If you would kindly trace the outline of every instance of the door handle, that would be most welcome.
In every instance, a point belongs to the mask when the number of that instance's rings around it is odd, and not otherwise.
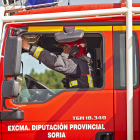
[[[98,132],[97,134],[96,132],[95,140],[113,140],[114,139],[113,136],[113,132]]]

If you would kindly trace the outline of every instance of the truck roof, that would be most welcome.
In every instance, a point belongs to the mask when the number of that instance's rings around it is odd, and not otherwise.
[[[24,15],[35,14],[39,14],[52,13],[67,12],[80,11],[93,10],[106,9],[119,8],[126,7],[126,4],[124,3],[113,3],[111,4],[91,4],[75,5],[60,6],[54,7],[49,7],[45,8],[35,9],[19,12],[15,14],[14,13],[14,17],[16,15]],[[122,21],[126,20],[126,17],[112,17],[106,18],[108,17],[103,18],[102,16],[102,18],[94,19],[89,19],[90,21],[94,21],[109,20]],[[140,3],[133,3],[133,7],[140,7]],[[139,21],[140,19],[138,17],[140,16],[133,16],[133,19]],[[88,21],[88,19],[85,20]]]

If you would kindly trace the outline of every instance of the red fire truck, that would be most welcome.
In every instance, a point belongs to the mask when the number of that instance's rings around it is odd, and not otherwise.
[[[55,139],[78,140],[127,140],[127,115],[126,72],[126,16],[122,12],[126,8],[126,3],[119,3],[117,4],[97,4],[75,5],[61,6],[32,9],[16,12],[13,16],[3,17],[3,38],[1,50],[0,65],[0,88],[1,92],[0,103],[0,136],[1,134],[0,140],[32,140]],[[64,89],[61,83],[63,76],[48,68],[28,54],[28,52],[22,49],[22,37],[26,38],[31,45],[36,44],[57,55],[61,55],[62,48],[57,47],[58,43],[55,41],[54,34],[61,31],[70,26],[74,31],[79,30],[84,30],[84,36],[88,45],[87,51],[93,62],[93,66],[100,81],[100,86],[87,89]],[[139,70],[140,66],[140,16],[137,11],[133,15],[132,37],[133,69],[133,123],[132,127],[134,140],[140,140],[140,86],[139,82],[140,78]],[[113,13],[113,9],[121,9],[121,12]],[[140,4],[136,3],[132,7],[140,7]],[[93,16],[85,14],[88,12],[93,12]],[[108,10],[112,10],[112,14],[108,14]],[[98,14],[95,13],[99,10]]]

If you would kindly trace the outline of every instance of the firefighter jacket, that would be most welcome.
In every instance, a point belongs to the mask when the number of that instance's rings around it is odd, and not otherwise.
[[[72,60],[73,60],[76,65],[77,63],[77,68],[75,69],[77,72],[76,71],[74,75],[73,73],[66,77],[67,85],[66,89],[67,88],[93,88],[98,86],[98,80],[96,76],[96,74],[93,68],[92,63],[85,61],[87,60],[80,59],[83,57],[78,57],[80,58],[72,58]]]
[[[65,75],[66,75],[65,84],[66,88],[92,88],[97,87],[97,78],[94,71],[92,66],[90,65],[92,64],[81,57],[77,58],[68,59],[64,56],[58,55],[56,55],[38,46],[38,47],[34,45],[35,46],[30,47],[29,54],[36,58],[37,59],[45,65],[51,69],[52,69]]]

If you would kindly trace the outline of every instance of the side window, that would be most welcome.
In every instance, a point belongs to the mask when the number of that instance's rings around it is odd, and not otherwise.
[[[49,99],[57,93],[62,90],[65,90],[61,81],[61,80],[66,76],[62,74],[50,69],[40,62],[31,56],[26,52],[24,53],[22,53],[23,72],[22,84],[21,91],[19,94],[18,98],[15,99],[16,102],[21,103],[25,102],[26,103],[34,103],[47,101]]]
[[[43,64],[27,53],[23,53],[22,56],[23,68],[23,72],[24,78],[28,75],[33,78],[40,82],[41,83],[45,86],[51,89],[55,92],[60,89],[64,89],[63,84],[62,85],[61,80],[65,77],[64,75],[59,73],[55,71],[50,69]],[[22,88],[27,88],[25,81],[23,81],[22,86]]]
[[[126,36],[125,32],[114,32],[113,35],[114,54],[114,88],[117,89],[125,89],[126,87],[126,65],[125,61],[126,57],[126,44],[125,40]],[[138,77],[139,71],[139,64],[138,60],[139,62],[138,49],[138,41],[137,36],[135,32],[133,32],[133,86],[134,88],[138,87],[139,83],[139,75]]]
[[[67,77],[63,74],[55,71],[51,69],[46,66],[41,62],[30,55],[29,54],[28,52],[23,50],[22,54],[23,72],[21,91],[19,94],[18,98],[14,99],[14,102],[19,103],[39,103],[46,102],[56,96],[63,91],[67,90],[65,89],[67,88],[63,87],[64,83],[62,83],[62,79]],[[99,86],[95,88],[102,88],[103,84],[103,38],[101,34],[97,33],[85,33],[85,37],[87,44],[88,47],[86,48],[88,53],[87,56],[82,57],[84,61],[89,63],[90,61],[90,68],[94,67],[93,68],[92,70],[94,71],[98,82],[99,79]],[[58,57],[63,51],[62,46],[58,46],[58,42],[55,41],[54,37],[54,33],[49,33],[47,34],[34,34],[28,35],[30,34],[25,34],[24,36],[28,41],[30,45],[36,44],[37,45],[47,50],[54,55],[54,54]],[[88,77],[87,76],[84,72],[85,77]],[[72,89],[67,89],[70,90],[74,90],[74,88]],[[87,81],[87,84],[89,84],[89,81]],[[87,79],[88,80],[91,78]]]

